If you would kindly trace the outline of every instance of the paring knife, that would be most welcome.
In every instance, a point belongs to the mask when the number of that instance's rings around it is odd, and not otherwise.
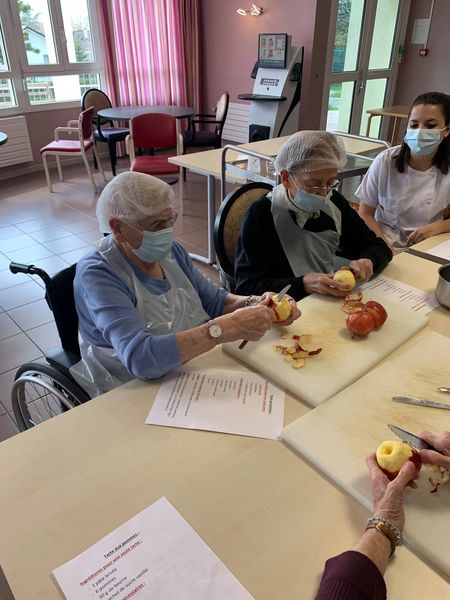
[[[422,449],[432,450],[437,452],[440,454],[444,454],[438,450],[421,438],[413,434],[394,425],[388,424],[388,428],[398,437],[403,441],[414,448],[418,450],[424,450]]]
[[[289,284],[283,288],[278,294],[276,294],[277,301],[280,302],[285,295],[289,290],[291,286],[291,284]],[[246,345],[248,342],[248,340],[243,340],[239,346],[239,349],[243,349]]]
[[[445,409],[450,410],[450,404],[442,403],[430,400],[424,399],[416,398],[401,396],[395,396],[391,399],[396,402],[412,404],[417,405],[424,406],[432,408]]]

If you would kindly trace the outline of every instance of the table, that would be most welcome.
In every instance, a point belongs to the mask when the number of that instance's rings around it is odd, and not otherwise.
[[[99,110],[97,114],[101,117],[111,120],[128,122],[134,117],[144,114],[151,113],[160,113],[167,114],[174,117],[176,120],[177,146],[177,154],[180,154],[180,144],[179,139],[181,130],[180,127],[180,119],[189,118],[197,112],[193,107],[188,107],[169,105],[162,105],[158,106],[152,105],[147,105],[145,106],[135,106],[115,107]]]
[[[211,265],[215,265],[214,234],[214,222],[216,211],[215,180],[221,178],[221,166],[222,148],[172,157],[168,161],[194,172],[207,177],[207,211],[208,233],[208,254],[207,258],[195,255],[196,259]],[[239,145],[238,148],[247,149],[268,156],[276,156],[281,146],[288,140],[290,136],[284,136],[279,138],[275,138]],[[376,139],[372,142],[342,135],[341,139],[348,154],[368,154],[380,148],[380,143]],[[227,181],[238,183],[246,183],[242,179],[231,175],[227,175]],[[238,152],[229,152],[229,160],[235,160],[238,156]]]
[[[0,468],[3,484],[0,489],[0,562],[17,600],[60,600],[60,595],[50,575],[54,568],[69,560],[162,496],[167,498],[257,600],[296,600],[313,597],[326,559],[351,547],[364,527],[368,513],[361,505],[339,491],[314,468],[279,441],[145,425],[144,421],[158,388],[158,382],[149,383],[134,381],[0,444]],[[390,598],[445,598],[449,584],[406,548],[400,548],[386,575]],[[216,348],[190,364],[239,369],[244,368]],[[285,425],[306,413],[307,407],[290,396],[286,396]]]
[[[368,110],[366,111],[369,115],[366,132],[366,136],[369,136],[372,118],[375,116],[388,117],[394,117],[394,124],[391,139],[391,144],[396,146],[400,123],[400,119],[409,117],[410,106],[400,105],[396,105],[394,106],[389,106],[381,108]]]
[[[0,147],[8,141],[8,135],[5,133],[0,131]]]

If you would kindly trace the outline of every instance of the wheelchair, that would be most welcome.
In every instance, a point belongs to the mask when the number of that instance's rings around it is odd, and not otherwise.
[[[89,396],[70,374],[69,368],[81,359],[78,341],[78,317],[76,313],[73,286],[76,264],[70,266],[51,277],[43,270],[34,266],[11,262],[9,268],[13,274],[22,273],[40,277],[45,284],[45,298],[54,316],[56,325],[62,346],[48,352],[45,358],[48,364],[37,362],[26,363],[17,370],[11,394],[13,411],[20,431],[25,431],[59,414],[75,407],[89,400]]]

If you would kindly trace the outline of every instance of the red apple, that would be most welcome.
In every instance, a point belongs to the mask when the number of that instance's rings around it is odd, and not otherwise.
[[[368,334],[373,330],[375,326],[375,322],[373,316],[368,312],[361,310],[349,315],[346,321],[346,325],[349,330],[353,333],[360,336],[364,336]]]
[[[384,307],[376,301],[370,300],[364,304],[363,310],[371,314],[374,319],[375,325],[375,329],[379,328],[383,325],[387,318],[387,313]]]
[[[416,450],[405,443],[400,441],[386,441],[381,443],[376,452],[376,458],[378,465],[388,478],[390,480],[394,480],[397,476],[404,463],[409,460],[415,465],[415,478],[420,471],[422,463],[420,455]]]

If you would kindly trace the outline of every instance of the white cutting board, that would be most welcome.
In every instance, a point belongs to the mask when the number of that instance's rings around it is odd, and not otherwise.
[[[371,332],[367,337],[353,337],[345,325],[347,315],[342,310],[342,299],[329,296],[313,295],[306,297],[297,304],[303,315],[289,328],[274,327],[259,342],[249,342],[243,350],[238,349],[240,342],[223,344],[223,350],[247,364],[311,405],[316,406],[328,399],[361,377],[426,325],[428,318],[394,303],[379,298],[373,293],[364,292],[363,300],[375,299],[380,301],[388,312],[388,319],[378,331]],[[306,359],[304,367],[295,370],[290,364],[285,362],[282,354],[275,351],[273,346],[277,344],[289,345],[289,340],[279,338],[284,331],[293,334],[311,334],[318,347],[324,347],[320,355]]]
[[[370,510],[372,506],[368,474],[364,461],[365,457],[376,449],[382,441],[396,438],[387,427],[388,422],[416,434],[426,430],[436,432],[450,429],[450,411],[396,403],[390,399],[394,394],[432,399],[450,404],[450,394],[442,394],[435,389],[439,385],[450,386],[450,339],[432,331],[409,348],[399,353],[324,404],[300,418],[283,431],[282,438],[297,450],[329,477]],[[404,535],[409,547],[450,577],[450,483],[440,487],[437,494],[429,494],[428,471],[424,466],[416,490],[407,489],[405,494],[406,526]]]

